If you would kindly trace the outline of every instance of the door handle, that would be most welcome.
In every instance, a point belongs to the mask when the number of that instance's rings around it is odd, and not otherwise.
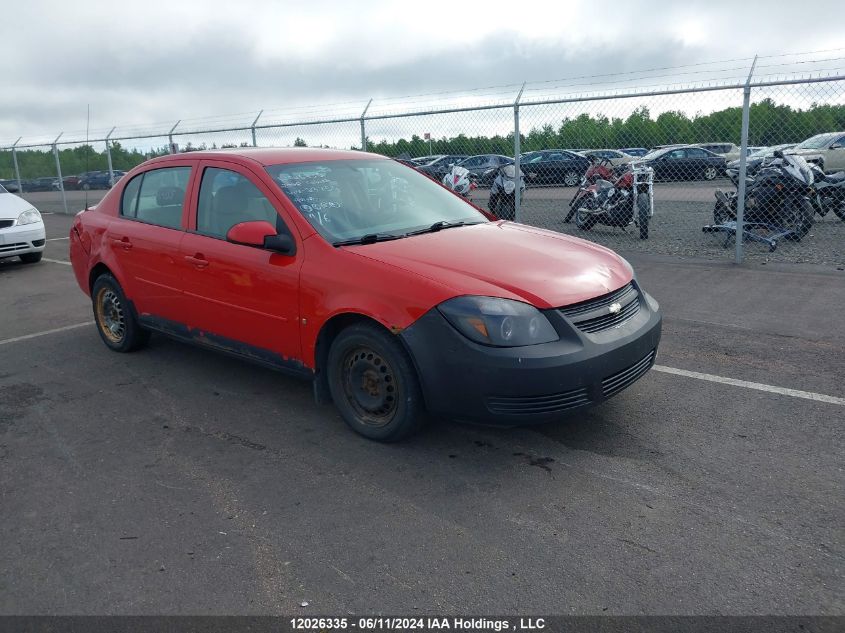
[[[188,255],[183,258],[187,261],[192,264],[197,268],[202,269],[206,268],[209,264],[209,261],[200,253],[198,253],[193,256]]]
[[[122,247],[126,252],[132,248],[132,244],[128,237],[124,236],[120,238],[114,237],[111,238],[115,245]]]

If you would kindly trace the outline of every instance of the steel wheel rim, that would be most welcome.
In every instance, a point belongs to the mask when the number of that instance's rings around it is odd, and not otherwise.
[[[124,311],[122,305],[118,296],[114,290],[106,287],[99,290],[95,301],[97,321],[99,327],[104,336],[112,343],[119,344],[124,338],[126,331],[126,321]]]
[[[399,387],[393,369],[382,355],[365,346],[358,346],[349,351],[343,358],[342,371],[342,382],[347,401],[360,421],[368,426],[377,428],[384,427],[392,421],[397,411]]]

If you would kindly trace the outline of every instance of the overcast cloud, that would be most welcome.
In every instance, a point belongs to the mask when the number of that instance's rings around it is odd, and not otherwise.
[[[379,98],[628,71],[789,52],[845,48],[840,2],[814,2],[812,11],[803,16],[795,2],[626,2],[601,5],[594,2],[474,2],[470,3],[286,1],[282,2],[154,0],[141,3],[38,1],[11,0],[0,26],[0,38],[5,55],[0,96],[0,143],[22,136],[31,138],[84,129],[87,103],[91,106],[91,129],[109,129],[112,125],[135,126],[207,116],[246,113],[302,107],[303,116],[358,112],[370,96],[382,110],[399,107],[412,100],[379,103]],[[742,75],[744,70],[698,76],[703,79]],[[661,82],[696,80],[696,75],[660,78]],[[843,61],[833,59],[824,68],[845,68]],[[821,57],[845,57],[845,49]]]

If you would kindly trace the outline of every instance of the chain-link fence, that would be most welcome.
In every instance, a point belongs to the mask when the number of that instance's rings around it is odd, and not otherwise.
[[[526,188],[515,190],[512,213],[517,221],[595,241],[623,252],[637,251],[676,256],[842,264],[845,260],[845,185],[837,174],[845,169],[845,75],[818,78],[739,82],[648,91],[632,89],[616,94],[550,96],[547,85],[524,85],[507,100],[459,99],[444,107],[414,101],[353,103],[336,108],[331,117],[315,115],[316,108],[296,111],[251,113],[138,128],[115,128],[90,135],[88,143],[66,135],[50,141],[18,141],[0,150],[0,178],[5,186],[56,210],[72,212],[82,207],[72,191],[104,191],[130,168],[151,157],[165,153],[230,147],[297,146],[364,149],[404,161],[441,183],[455,164],[467,169],[474,186],[468,197],[482,208],[489,205],[491,185],[507,165],[518,163]],[[795,159],[781,158],[781,152],[816,166],[811,179],[795,179],[788,169]]]

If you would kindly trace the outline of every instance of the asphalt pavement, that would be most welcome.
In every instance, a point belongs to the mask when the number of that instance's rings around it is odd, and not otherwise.
[[[147,350],[122,355],[107,351],[91,324],[90,304],[75,283],[67,257],[68,216],[47,215],[48,247],[42,264],[0,263],[0,518],[0,614],[341,614],[406,613],[687,614],[843,614],[843,425],[845,405],[653,371],[618,397],[574,419],[538,427],[497,429],[433,420],[421,434],[394,446],[370,442],[349,431],[332,407],[314,405],[309,386],[268,370],[154,335]],[[845,273],[829,266],[758,264],[737,267],[722,261],[684,259],[629,253],[643,286],[659,300],[666,316],[659,366],[843,398]]]

